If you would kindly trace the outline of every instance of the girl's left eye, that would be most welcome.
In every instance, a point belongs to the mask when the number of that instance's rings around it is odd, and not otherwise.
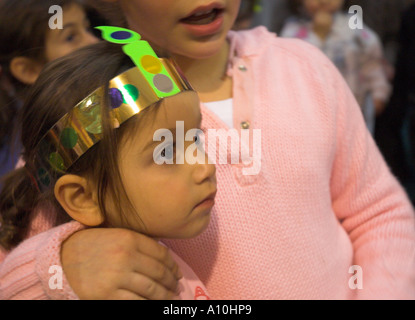
[[[72,42],[75,36],[72,34],[70,35],[66,38],[67,43],[68,42]]]
[[[74,42],[77,38],[79,34],[78,32],[74,31],[70,31],[65,38],[65,41],[68,42]]]

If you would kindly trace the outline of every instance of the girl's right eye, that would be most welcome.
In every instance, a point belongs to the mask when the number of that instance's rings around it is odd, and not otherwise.
[[[154,158],[154,161],[157,163],[171,162],[174,160],[175,154],[175,143],[171,144],[170,144],[161,150],[158,155]]]
[[[172,159],[173,157],[173,153],[174,151],[172,146],[170,146],[168,147],[163,149],[161,153],[161,156],[164,158],[168,159]]]
[[[72,42],[74,40],[75,36],[74,34],[71,34],[67,36],[65,40],[67,41],[65,42]]]

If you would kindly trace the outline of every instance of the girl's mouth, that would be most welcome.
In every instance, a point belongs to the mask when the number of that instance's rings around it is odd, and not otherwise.
[[[180,20],[183,23],[193,25],[204,25],[209,24],[215,21],[219,15],[223,12],[223,9],[215,8],[212,9],[198,12]]]

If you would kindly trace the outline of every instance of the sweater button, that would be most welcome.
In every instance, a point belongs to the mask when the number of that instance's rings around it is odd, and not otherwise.
[[[240,65],[239,68],[240,71],[245,72],[247,71],[247,69],[245,65]]]
[[[241,128],[244,129],[249,129],[250,127],[250,125],[248,121],[245,121],[241,122]]]

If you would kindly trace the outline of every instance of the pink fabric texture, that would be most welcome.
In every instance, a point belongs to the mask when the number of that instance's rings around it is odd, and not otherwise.
[[[84,228],[78,222],[71,222],[38,234],[22,243],[18,248],[7,255],[0,266],[0,300],[10,299],[21,300],[73,300],[78,298],[69,285],[64,274],[62,278],[62,289],[51,289],[49,282],[54,273],[48,273],[52,266],[61,266],[60,257],[60,247],[62,242],[73,233]]]
[[[84,226],[79,223],[74,221],[48,230],[53,224],[55,217],[53,209],[49,208],[49,210],[38,210],[34,213],[29,238],[20,245],[18,250],[14,250],[6,257],[6,253],[4,250],[0,252],[0,261],[7,260],[0,267],[0,300],[77,300],[78,298],[71,288],[63,272],[62,275],[62,289],[49,285],[49,281],[54,281],[53,277],[56,273],[56,269],[49,269],[53,266],[61,267],[60,254],[60,250],[62,242],[76,231],[83,230]],[[171,255],[177,263],[184,277],[179,281],[179,298],[183,300],[210,300],[211,298],[206,288],[193,271],[181,258],[177,256],[174,252],[170,251]]]
[[[251,137],[254,129],[261,129],[261,172],[256,175],[245,175],[243,170],[249,168],[249,164],[217,164],[218,193],[211,223],[206,231],[196,239],[163,241],[183,259],[200,277],[213,299],[415,299],[415,228],[414,211],[404,191],[390,172],[365,126],[361,112],[351,92],[334,66],[318,49],[300,40],[278,38],[261,27],[250,31],[229,33],[231,45],[228,74],[233,77],[234,127],[239,129],[242,122],[249,122]],[[27,240],[6,257],[0,268],[1,289],[7,288],[7,297],[17,297],[29,278],[34,285],[26,290],[25,297],[46,297],[49,263],[59,264],[59,250],[62,240],[74,231],[73,224],[67,224],[37,235]],[[202,105],[204,129],[227,129],[226,125]],[[359,266],[362,271],[363,289],[354,289],[350,284],[352,266]],[[74,298],[71,290],[65,289],[61,298]]]

